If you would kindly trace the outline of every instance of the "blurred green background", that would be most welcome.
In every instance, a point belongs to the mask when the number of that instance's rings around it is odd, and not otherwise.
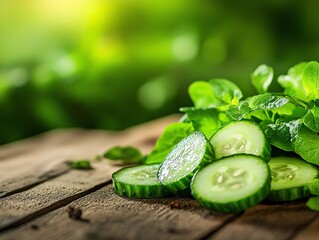
[[[30,136],[50,129],[64,127],[77,127],[111,129],[121,129],[178,111],[179,107],[191,105],[187,92],[187,87],[193,80],[204,80],[216,77],[222,77],[235,81],[247,96],[255,93],[249,82],[249,75],[258,65],[263,63],[273,66],[276,76],[285,73],[289,67],[301,61],[318,60],[319,52],[319,24],[318,17],[319,1],[275,0],[266,1],[192,0],[89,0],[0,0],[0,144]],[[272,89],[277,90],[279,86],[273,85]]]

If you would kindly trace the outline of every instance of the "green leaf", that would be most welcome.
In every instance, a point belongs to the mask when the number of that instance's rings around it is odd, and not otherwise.
[[[308,201],[306,202],[307,208],[308,206],[311,210],[318,211],[319,211],[319,197],[310,197]]]
[[[319,196],[319,179],[315,179],[310,182],[306,184],[306,187],[311,194],[317,196]]]
[[[300,128],[299,132],[294,139],[293,143],[295,152],[301,156],[307,162],[319,165],[319,147],[318,149],[319,143],[319,136],[314,132],[309,129],[305,126],[304,125]]]
[[[304,69],[307,64],[306,62],[302,62],[290,68],[287,75],[282,75],[278,77],[278,82],[284,89],[284,93],[294,98],[305,100],[306,100],[307,96],[307,95],[304,90],[302,82],[302,74]]]
[[[266,93],[272,81],[273,77],[273,69],[270,67],[266,65],[261,65],[257,67],[257,68],[253,73],[251,76],[251,81],[254,86],[260,95],[261,94]]]
[[[284,118],[288,120],[294,120],[299,119],[303,117],[307,114],[307,110],[293,103],[289,102],[278,108],[270,110],[275,114],[277,115],[281,118]]]
[[[286,98],[281,96],[274,95],[269,93],[264,93],[266,94],[257,95],[251,98],[250,101],[250,108],[252,108],[254,110],[260,109],[265,110],[270,110],[278,108],[288,103],[290,101]]]
[[[243,102],[243,103],[238,106],[238,107],[234,105],[230,105],[226,112],[231,118],[237,121],[239,121],[244,118],[248,115],[250,114],[251,110],[249,106],[248,102]]]
[[[221,103],[216,97],[212,87],[207,81],[198,81],[194,82],[189,86],[188,91],[190,97],[193,103],[196,108],[207,108],[213,106],[220,105]]]
[[[315,132],[319,132],[319,106],[314,106],[311,110],[310,109],[306,115],[305,114],[303,121],[304,119],[304,124],[310,129]]]
[[[243,95],[240,89],[237,85],[230,81],[225,79],[211,79],[213,80],[209,80],[209,83],[213,89],[215,95],[218,100],[222,102],[227,104],[238,105],[239,101],[243,96]]]
[[[142,153],[136,148],[131,146],[115,146],[108,150],[103,154],[104,158],[112,160],[118,160],[122,161],[123,164],[135,164],[140,163],[143,161],[144,157]]]
[[[319,95],[319,63],[314,61],[310,61],[306,66],[302,74],[302,79],[303,87],[305,91],[308,96],[307,97],[308,100],[313,100],[318,99]]]
[[[75,160],[68,162],[68,163],[70,167],[70,168],[74,169],[89,170],[93,169],[91,165],[89,160],[84,159],[82,160]]]
[[[175,146],[177,144],[184,138],[188,136],[195,131],[191,123],[183,123],[179,122],[181,123],[173,123],[166,127],[164,131],[157,141],[154,148],[146,158],[144,162],[146,164],[161,163],[165,159],[167,155]]]
[[[284,119],[278,119],[275,124],[270,122],[271,121],[264,121],[260,124],[264,130],[272,145],[283,150],[288,151],[294,151],[294,148],[293,141],[297,134],[298,134],[300,126],[300,120],[294,120],[286,122]]]
[[[215,108],[202,109],[190,108],[183,108],[180,110],[186,112],[196,131],[200,131],[205,134],[205,135],[208,139],[214,134],[217,129],[224,125],[231,120],[227,115],[226,113],[222,112]]]

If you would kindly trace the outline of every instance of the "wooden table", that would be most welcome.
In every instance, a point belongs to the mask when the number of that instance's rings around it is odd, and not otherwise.
[[[94,169],[89,171],[77,170],[71,170],[64,161],[72,159],[92,158],[112,146],[117,145],[133,145],[139,147],[146,153],[152,148],[157,138],[167,124],[177,120],[177,116],[171,116],[119,132],[76,129],[65,129],[51,131],[32,138],[6,145],[0,147],[0,239],[153,239],[255,239],[260,240],[267,239],[271,240],[290,239],[298,240],[319,239],[319,214],[308,209],[303,201],[296,203],[269,205],[260,204],[240,214],[217,214],[201,207],[192,198],[181,198],[171,197],[159,199],[141,200],[128,199],[119,197],[112,192],[111,174],[120,167],[105,160],[93,162]],[[76,220],[69,217],[68,213],[70,206],[82,209],[82,220]]]

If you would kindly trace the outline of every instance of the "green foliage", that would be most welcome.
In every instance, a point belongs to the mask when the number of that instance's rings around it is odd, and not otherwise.
[[[84,159],[82,160],[75,160],[71,161],[68,163],[70,167],[70,168],[75,169],[85,170],[89,170],[93,169],[91,165],[89,160]]]
[[[310,129],[315,132],[319,132],[319,106],[314,105],[312,109],[308,111],[308,113],[304,116],[303,121],[304,119],[304,124]]]
[[[120,146],[116,146],[112,148],[107,150],[103,155],[104,158],[111,160],[117,160],[121,161],[122,164],[135,164],[142,163],[144,157],[140,150],[134,147],[130,146],[126,146],[122,147]]]
[[[209,139],[217,129],[221,127],[231,120],[225,113],[215,108],[209,108],[205,109],[197,108],[182,108],[181,111],[186,112],[188,117],[192,124],[195,130],[204,133],[207,138]]]
[[[272,81],[273,77],[273,69],[270,67],[266,65],[260,65],[253,73],[251,76],[251,79],[252,83],[257,90],[259,94],[266,93]]]
[[[297,135],[299,131],[300,125],[300,120],[295,120],[287,121],[284,119],[278,119],[275,124],[269,120],[265,120],[261,122],[261,126],[262,126],[272,145],[276,147],[285,151],[294,151],[294,147],[293,142],[294,139]]]
[[[250,101],[250,108],[252,108],[254,110],[259,110],[257,109],[266,110],[272,110],[280,107],[284,105],[290,101],[285,97],[279,96],[269,93],[264,93],[266,94],[257,95],[251,98]]]
[[[307,95],[307,99],[310,100],[315,100],[319,98],[319,63],[314,61],[310,62],[305,66],[305,67],[302,74],[302,81],[304,90]]]
[[[261,125],[272,145],[285,151],[293,151],[298,154],[306,161],[312,163],[319,165],[319,139],[318,135],[319,131],[319,101],[316,101],[318,93],[317,81],[319,82],[317,75],[319,71],[319,65],[316,61],[307,63],[300,63],[289,69],[287,76],[280,76],[278,80],[284,88],[284,93],[272,93],[267,91],[272,79],[273,73],[272,68],[262,64],[251,76],[252,83],[258,90],[260,94],[241,100],[243,96],[240,89],[234,84],[227,80],[221,79],[215,79],[208,82],[212,87],[202,81],[197,84],[196,82],[191,85],[189,93],[194,101],[195,107],[185,108],[180,109],[186,113],[195,130],[203,132],[209,139],[217,130],[217,129],[231,121],[238,121],[245,118],[255,121]],[[196,99],[194,96],[194,86],[196,86]],[[209,104],[201,104],[195,105],[200,102]]]
[[[306,62],[302,62],[290,68],[287,75],[283,75],[279,76],[278,81],[278,82],[284,89],[284,93],[292,97],[293,98],[304,100],[307,98],[306,92],[304,90],[302,80],[302,74],[304,69],[307,64]]]
[[[237,85],[230,81],[225,79],[211,79],[213,80],[209,80],[209,82],[217,99],[224,104],[231,104],[238,105],[239,100],[243,97],[243,95],[241,91]]]
[[[239,121],[244,118],[248,118],[250,117],[251,109],[248,102],[242,102],[238,107],[234,105],[230,105],[227,110],[226,113],[233,119],[237,121]]]
[[[306,204],[307,206],[308,207],[313,210],[315,211],[319,211],[319,197],[315,196],[317,197],[310,197]]]
[[[313,180],[306,185],[306,187],[311,194],[317,196],[319,196],[319,179],[315,179]]]
[[[166,127],[159,139],[158,139],[154,148],[147,157],[144,163],[147,164],[161,163],[165,158],[170,151],[174,148],[176,144],[180,142],[181,140],[189,135],[194,132],[194,129],[191,123],[173,123]]]
[[[294,139],[293,143],[294,147],[294,151],[298,154],[305,160],[308,162],[319,165],[319,147],[318,149],[319,143],[319,138],[318,133],[313,132],[304,126],[302,126],[298,132],[298,133]]]
[[[193,103],[196,108],[207,108],[209,107],[221,105],[221,101],[219,100],[218,100],[212,87],[207,81],[197,81],[195,82],[194,82],[189,86],[188,91],[190,97]]]

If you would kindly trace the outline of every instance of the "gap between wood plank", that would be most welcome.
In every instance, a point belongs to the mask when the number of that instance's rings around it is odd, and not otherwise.
[[[69,172],[71,170],[69,169],[65,169],[64,171],[58,172],[54,174],[50,174],[50,172],[44,174],[39,178],[43,178],[42,180],[38,181],[32,183],[17,189],[11,191],[6,193],[7,194],[5,194],[1,196],[0,194],[0,199],[2,199],[13,195],[16,194],[29,190],[49,180],[51,180]]]
[[[58,209],[65,206],[78,199],[94,192],[112,183],[112,179],[107,181],[99,184],[82,192],[76,194],[66,198],[59,200],[48,206],[35,212],[20,219],[14,221],[0,228],[0,234],[18,227],[31,221],[48,213]]]

